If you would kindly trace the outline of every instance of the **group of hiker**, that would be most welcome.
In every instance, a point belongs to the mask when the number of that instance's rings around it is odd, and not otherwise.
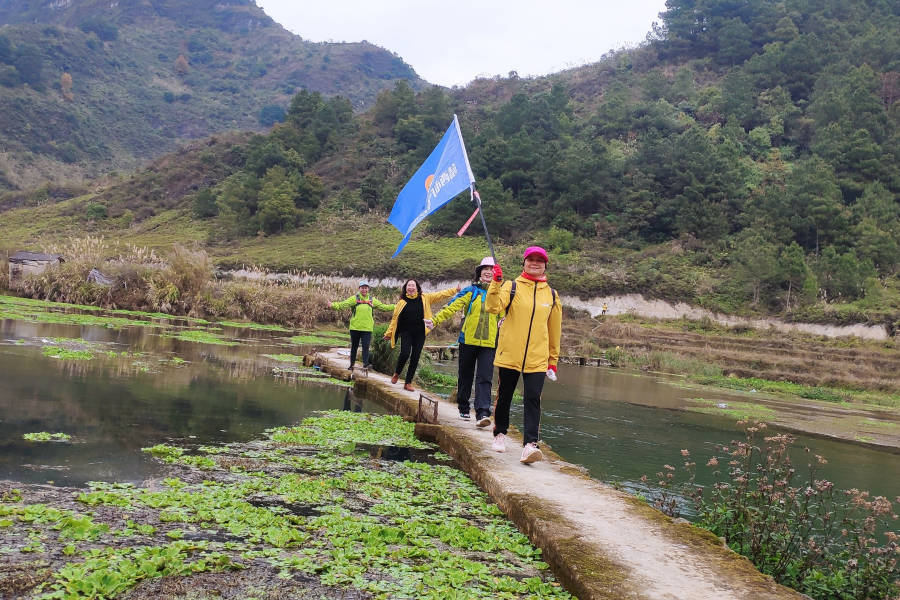
[[[545,377],[555,381],[560,348],[562,308],[558,295],[547,282],[548,253],[542,248],[533,245],[524,252],[522,273],[513,280],[504,281],[502,267],[488,256],[476,267],[474,281],[471,285],[424,294],[418,281],[410,279],[402,286],[397,304],[387,305],[370,296],[369,281],[359,281],[359,294],[331,305],[336,310],[351,309],[350,331],[351,339],[350,368],[355,367],[358,350],[361,345],[363,367],[369,368],[369,348],[374,327],[373,310],[393,311],[392,320],[384,336],[395,347],[399,337],[400,352],[391,382],[397,384],[406,366],[404,390],[414,391],[412,384],[427,335],[457,312],[463,311],[463,322],[459,338],[459,370],[457,398],[460,419],[471,421],[470,400],[474,383],[475,425],[481,429],[493,424],[492,450],[505,453],[512,399],[519,380],[523,381],[524,418],[522,463],[533,463],[543,459],[539,446],[542,391]],[[492,411],[491,392],[495,365],[498,370],[498,390]],[[431,305],[449,298],[447,305],[434,316]]]

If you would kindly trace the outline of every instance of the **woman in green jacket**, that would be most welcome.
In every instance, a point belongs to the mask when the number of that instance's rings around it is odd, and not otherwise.
[[[352,313],[350,324],[351,347],[350,364],[351,372],[355,364],[359,346],[362,345],[362,357],[364,368],[370,368],[369,357],[370,346],[374,324],[373,308],[389,312],[394,310],[395,306],[384,304],[369,295],[369,282],[363,279],[359,284],[359,293],[341,302],[331,302],[331,307],[336,310],[351,309]]]
[[[473,380],[475,384],[475,394],[474,401],[476,417],[476,425],[481,428],[491,424],[491,391],[498,334],[498,323],[502,315],[488,313],[485,308],[486,293],[492,278],[492,268],[495,263],[492,257],[486,257],[475,270],[475,280],[473,284],[459,291],[446,307],[435,316],[433,322],[426,321],[426,327],[432,329],[460,310],[464,310],[464,320],[458,340],[459,344],[458,379],[457,402],[461,419],[470,420],[470,409],[469,402],[472,392]]]

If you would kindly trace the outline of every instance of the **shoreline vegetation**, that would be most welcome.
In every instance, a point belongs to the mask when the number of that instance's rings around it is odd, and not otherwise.
[[[169,256],[161,257],[147,247],[112,248],[101,238],[87,236],[47,250],[63,252],[68,260],[58,267],[24,278],[15,293],[30,299],[11,304],[12,296],[0,297],[0,317],[114,327],[133,324],[131,317],[146,319],[187,318],[188,324],[213,326],[208,332],[181,331],[174,334],[181,339],[228,344],[214,327],[228,326],[287,333],[293,329],[305,332],[290,339],[293,344],[326,345],[340,339],[340,332],[321,330],[342,328],[346,316],[330,309],[329,301],[354,294],[355,289],[330,281],[298,282],[288,278],[267,278],[265,270],[257,269],[255,278],[217,278],[210,256],[203,250],[175,245]],[[597,358],[612,366],[683,376],[691,383],[735,390],[772,393],[784,397],[885,408],[900,408],[900,351],[894,338],[883,341],[837,338],[722,325],[706,318],[665,320],[623,315],[591,318],[586,312],[567,309],[563,334],[563,354],[572,357]],[[433,332],[430,343],[450,343],[456,338],[455,320]],[[89,272],[98,266],[115,282],[107,286],[87,282]],[[0,293],[9,289],[8,269],[0,269]],[[375,289],[375,296],[390,298],[394,289]],[[68,304],[82,315],[52,310]],[[37,311],[26,311],[27,302],[36,302]],[[98,310],[108,310],[108,315],[98,316]],[[433,381],[447,387],[448,381]]]

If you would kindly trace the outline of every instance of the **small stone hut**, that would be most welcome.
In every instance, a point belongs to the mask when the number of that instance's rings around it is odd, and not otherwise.
[[[10,289],[16,289],[21,283],[23,278],[28,275],[42,273],[47,269],[65,262],[61,254],[48,254],[23,251],[19,251],[9,257],[9,285]]]

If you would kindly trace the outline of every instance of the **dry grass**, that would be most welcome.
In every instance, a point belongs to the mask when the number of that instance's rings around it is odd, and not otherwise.
[[[350,296],[355,290],[333,283],[300,283],[285,279],[274,280],[261,277],[248,279],[216,280],[212,261],[205,251],[174,245],[168,256],[160,257],[148,248],[127,246],[122,253],[109,257],[110,248],[101,238],[88,237],[71,240],[62,247],[49,247],[44,250],[63,253],[68,258],[64,264],[23,280],[22,292],[29,297],[57,302],[191,316],[200,318],[213,317],[250,320],[262,324],[276,324],[299,328],[311,328],[323,323],[336,322],[341,316],[330,308],[330,301]],[[93,267],[116,280],[110,287],[87,283],[87,277]]]
[[[0,256],[0,291],[9,291],[9,267],[8,258],[5,253]]]

